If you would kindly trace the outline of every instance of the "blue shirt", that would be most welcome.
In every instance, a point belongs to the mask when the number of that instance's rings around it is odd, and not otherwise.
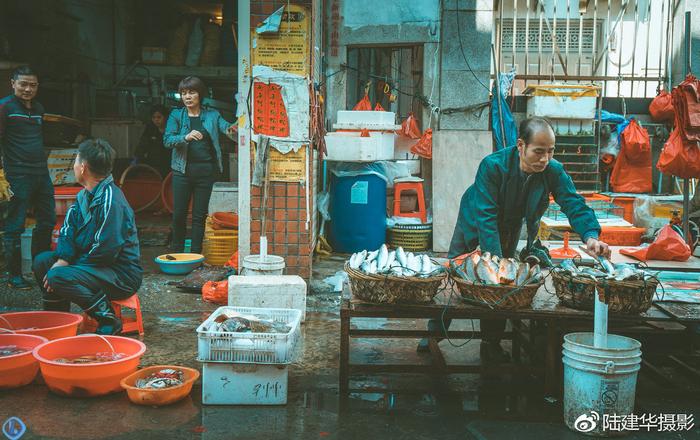
[[[0,100],[0,147],[2,148],[3,166],[8,175],[17,174],[43,174],[48,173],[47,162],[47,155],[44,149],[42,122],[44,107],[36,101],[32,101],[32,107],[28,109],[16,95],[10,95]]]

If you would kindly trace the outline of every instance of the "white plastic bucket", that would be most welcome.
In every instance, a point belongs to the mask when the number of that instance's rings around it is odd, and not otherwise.
[[[272,255],[268,255],[264,256],[260,255],[250,255],[245,257],[244,256],[241,274],[247,276],[270,275],[282,275],[285,267],[285,262],[283,257]]]
[[[597,348],[593,346],[593,333],[581,332],[564,335],[563,353],[564,375],[564,417],[566,425],[574,431],[596,436],[620,435],[620,432],[604,430],[604,415],[633,415],[637,377],[641,361],[641,343],[634,339],[616,335],[607,335],[607,348]]]

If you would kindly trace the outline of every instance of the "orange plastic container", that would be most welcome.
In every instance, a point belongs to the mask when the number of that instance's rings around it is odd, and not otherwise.
[[[17,312],[0,314],[0,328],[8,328],[20,334],[28,334],[40,336],[52,340],[76,335],[83,318],[80,314],[76,314],[63,312],[43,311],[32,311],[28,312]]]
[[[54,186],[55,211],[57,216],[65,216],[71,205],[77,201],[77,194],[84,188],[81,186]]]
[[[120,381],[125,377],[136,371],[146,347],[141,341],[124,337],[114,336],[81,335],[47,342],[35,348],[33,352],[35,358],[39,361],[42,375],[49,389],[56,394],[74,397],[92,397],[121,391]],[[71,358],[103,352],[109,352],[113,350],[105,339],[112,345],[114,352],[123,353],[127,356],[116,361],[88,364],[65,364],[53,361],[58,358]]]
[[[634,203],[636,199],[635,197],[625,196],[621,196],[617,197],[609,197],[610,202],[617,206],[623,208],[623,218],[630,223],[634,224]]]
[[[198,370],[180,366],[163,365],[148,367],[135,372],[121,380],[121,387],[126,390],[129,398],[133,403],[141,405],[160,406],[168,405],[176,402],[184,398],[190,394],[194,382],[199,378],[200,374]],[[184,380],[183,384],[175,387],[160,389],[148,389],[136,388],[135,384],[138,379],[144,378],[163,369],[169,369],[180,369],[184,374]]]
[[[639,246],[641,243],[641,237],[646,230],[645,228],[629,227],[602,227],[601,233],[599,239],[607,244],[617,246]]]
[[[0,346],[14,345],[28,351],[10,356],[0,357],[0,389],[6,389],[20,387],[31,383],[34,379],[39,369],[39,364],[32,354],[33,349],[37,346],[47,342],[46,338],[34,335],[14,334],[0,334]]]

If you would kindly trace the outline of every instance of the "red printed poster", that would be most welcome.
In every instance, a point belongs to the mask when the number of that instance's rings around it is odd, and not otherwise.
[[[284,137],[288,137],[290,133],[289,121],[286,109],[281,92],[282,87],[273,83],[267,84],[260,82],[255,82],[254,87],[254,107],[253,128],[255,133],[271,136]]]

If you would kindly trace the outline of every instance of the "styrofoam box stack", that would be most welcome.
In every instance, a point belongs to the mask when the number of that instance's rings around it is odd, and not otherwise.
[[[307,285],[303,278],[296,275],[278,275],[244,276],[235,275],[228,278],[228,305],[238,307],[268,307],[275,308],[296,309],[301,311],[301,323],[305,321]]]
[[[337,122],[333,125],[334,129],[344,131],[336,132],[330,132],[325,136],[326,148],[326,160],[333,161],[356,162],[367,162],[394,159],[394,148],[397,137],[395,131],[400,129],[400,125],[395,125],[395,112],[367,111],[338,111]],[[361,137],[362,130],[369,130],[369,137]]]
[[[292,362],[300,335],[301,310],[292,309],[278,309],[222,306],[210,315],[197,329],[198,339],[198,361],[204,362],[202,381],[202,403],[207,404],[227,404],[231,405],[252,404],[285,404],[287,399],[287,390],[288,364]],[[215,319],[222,314],[250,315],[266,320],[283,323],[291,327],[287,333],[255,333],[215,332]]]

